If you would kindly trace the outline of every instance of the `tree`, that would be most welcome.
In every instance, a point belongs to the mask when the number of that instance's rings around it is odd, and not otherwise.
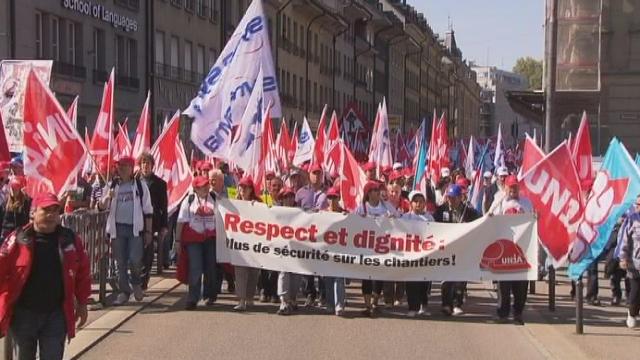
[[[542,88],[543,65],[541,60],[537,60],[531,57],[526,57],[522,58],[519,58],[513,68],[513,72],[521,75],[528,79],[529,85],[529,90],[541,90]]]

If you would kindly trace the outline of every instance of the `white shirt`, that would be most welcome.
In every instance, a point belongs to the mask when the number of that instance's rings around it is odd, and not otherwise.
[[[533,207],[531,203],[527,198],[521,197],[517,199],[510,198],[507,196],[495,200],[492,206],[491,213],[495,215],[516,214],[529,213],[533,213]]]
[[[179,210],[177,222],[182,223],[187,223],[192,230],[198,233],[202,234],[208,231],[214,231],[216,228],[215,213],[216,206],[213,198],[208,194],[206,200],[200,199],[196,194],[189,194],[182,202]],[[190,196],[193,200],[189,203]]]
[[[377,206],[371,206],[368,202],[365,204],[361,204],[357,207],[356,212],[359,215],[364,216],[362,215],[371,216],[400,216],[399,212],[393,207],[393,205],[388,202],[380,201]]]

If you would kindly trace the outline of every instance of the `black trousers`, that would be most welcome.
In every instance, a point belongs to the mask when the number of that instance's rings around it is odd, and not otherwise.
[[[365,295],[371,295],[374,293],[378,296],[382,294],[384,283],[383,281],[366,280],[362,280],[362,294]]]
[[[616,297],[621,300],[622,296],[622,289],[621,282],[624,281],[625,285],[625,297],[627,298],[629,297],[630,285],[629,278],[626,277],[626,271],[621,269],[614,271],[610,278],[610,284],[612,293],[612,297]]]
[[[325,299],[325,293],[324,282],[322,277],[318,277],[319,281],[318,282],[318,289],[316,288],[315,283],[315,276],[309,275],[305,275],[303,278],[303,295],[306,297],[310,297],[314,299],[318,298],[318,295],[321,299]]]
[[[385,281],[383,288],[384,298],[384,302],[388,304],[392,306],[395,300],[402,300],[405,294],[405,282],[399,282]]]
[[[598,278],[598,271],[597,262],[596,261],[586,269],[586,289],[585,300],[597,300],[599,291]],[[575,297],[576,285],[574,281],[572,281],[570,294],[572,298]]]
[[[277,283],[279,272],[275,271],[267,270],[261,270],[259,278],[259,286],[262,290],[262,295],[269,297],[277,297]]]
[[[630,288],[629,295],[629,312],[631,316],[638,316],[640,311],[640,278],[630,278],[629,281]]]
[[[406,282],[405,285],[408,305],[409,311],[418,311],[421,305],[428,306],[428,293],[431,287],[431,282]]]
[[[443,307],[462,307],[464,300],[464,295],[466,288],[466,282],[443,282],[441,286],[442,304]]]
[[[511,308],[511,295],[513,295],[513,316],[521,316],[523,312],[526,303],[528,286],[529,282],[527,281],[498,281],[498,305],[497,313],[499,317],[504,318],[509,316]]]
[[[155,235],[152,242],[149,245],[145,245],[143,249],[143,260],[141,276],[142,288],[145,289],[147,288],[150,279],[153,263],[155,252],[155,244],[157,241],[160,247],[158,239]],[[161,261],[159,257],[157,261]]]

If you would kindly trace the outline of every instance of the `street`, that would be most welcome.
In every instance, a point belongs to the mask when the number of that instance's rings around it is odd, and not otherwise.
[[[548,317],[545,294],[531,296],[525,316],[526,326],[493,323],[495,296],[489,284],[471,284],[464,316],[457,318],[445,318],[439,311],[439,292],[435,290],[429,306],[430,316],[410,320],[404,316],[405,308],[385,311],[376,319],[363,318],[359,314],[362,305],[359,294],[359,285],[356,281],[349,288],[349,304],[346,318],[324,315],[321,309],[301,310],[299,315],[284,317],[275,315],[276,305],[257,303],[254,309],[245,313],[234,313],[232,309],[233,297],[225,292],[218,305],[189,312],[183,310],[185,287],[180,286],[163,296],[136,315],[83,355],[81,359],[201,359],[205,358],[262,359],[346,359],[403,358],[415,356],[430,358],[473,359],[515,358],[522,359],[564,359],[595,358],[636,359],[640,349],[640,341],[631,341],[640,339],[640,331],[627,330],[621,323],[623,308],[587,308],[586,336],[573,335],[572,304],[567,301],[559,301],[556,314]],[[558,288],[559,294],[568,294],[566,281]],[[546,291],[546,284],[538,282],[538,292]]]

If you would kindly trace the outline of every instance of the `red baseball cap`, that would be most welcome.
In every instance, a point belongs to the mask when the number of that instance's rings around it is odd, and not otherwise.
[[[254,187],[254,185],[253,181],[250,177],[246,176],[248,177],[244,177],[238,182],[238,186]]]
[[[370,161],[365,164],[364,163],[363,169],[364,171],[368,171],[375,170],[376,166],[375,162]]]
[[[321,172],[322,171],[322,167],[321,166],[319,163],[312,163],[309,168],[309,172],[311,173],[319,171]]]
[[[207,161],[201,161],[198,167],[198,170],[203,171],[209,171],[213,169],[213,165],[209,162]]]
[[[340,190],[336,187],[332,187],[327,190],[326,195],[328,197],[340,197]]]
[[[124,156],[119,159],[118,159],[116,163],[119,165],[125,165],[132,166],[132,168],[135,164],[135,160],[133,157],[129,156]]]
[[[283,187],[278,194],[278,199],[291,195],[295,196],[295,192],[293,188],[289,187]]]
[[[363,191],[364,195],[367,196],[370,191],[375,190],[379,190],[382,184],[376,181],[368,181],[365,185]]]
[[[44,192],[46,193],[41,193],[36,196],[33,200],[33,207],[36,208],[44,208],[52,206],[61,206],[61,205],[57,196],[52,193],[48,192]]]
[[[516,176],[514,175],[509,175],[505,180],[505,186],[510,187],[518,185],[519,183]]]
[[[394,181],[405,177],[401,171],[394,171],[390,174],[389,179],[389,181],[393,182]]]
[[[383,168],[382,166],[381,172],[382,174],[387,175],[391,174],[393,172],[393,168],[390,166],[384,166]]]
[[[277,174],[273,171],[266,171],[265,176],[266,179],[271,179],[275,177],[276,175]]]
[[[208,179],[204,176],[198,176],[194,178],[192,184],[194,188],[204,187],[205,186],[209,184],[209,183]]]

